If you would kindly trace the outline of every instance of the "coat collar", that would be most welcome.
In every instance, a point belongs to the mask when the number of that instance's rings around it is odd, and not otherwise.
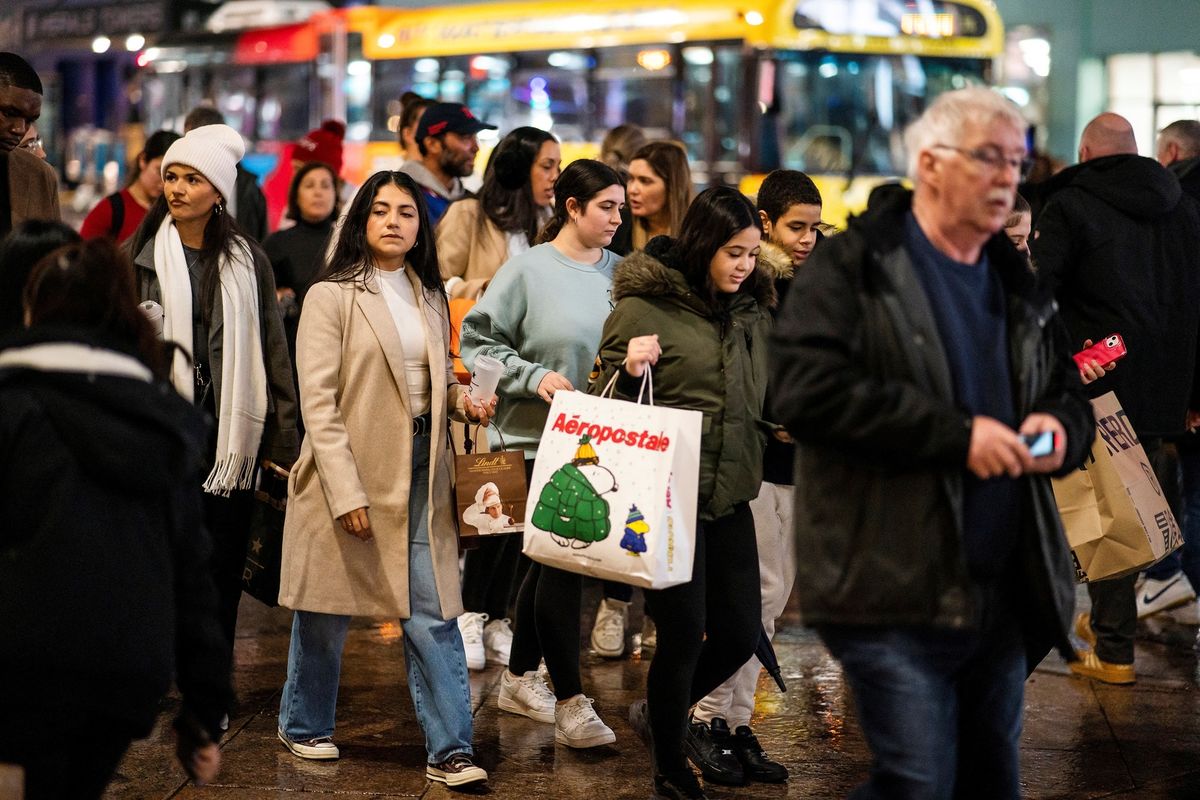
[[[356,283],[357,291],[356,303],[363,312],[383,351],[404,406],[411,411],[413,407],[408,388],[405,365],[405,356],[395,321],[382,293],[381,284],[376,273],[372,273],[367,279]],[[438,408],[439,397],[444,404],[445,379],[439,370],[444,370],[446,350],[441,326],[432,322],[437,313],[419,280],[412,270],[406,266],[405,273],[412,287],[420,309],[427,355],[431,376],[431,408]]]
[[[13,220],[34,219],[44,217],[47,212],[42,203],[44,196],[38,192],[30,190],[30,182],[34,175],[44,169],[51,169],[41,159],[20,148],[15,148],[6,154],[8,170],[8,194],[10,205],[10,215]]]

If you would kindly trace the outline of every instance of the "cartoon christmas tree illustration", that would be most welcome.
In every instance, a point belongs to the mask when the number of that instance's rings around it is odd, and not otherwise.
[[[572,461],[555,471],[541,491],[531,519],[534,526],[551,534],[553,540],[561,546],[581,549],[589,546],[594,542],[604,540],[610,534],[609,505],[580,467],[585,466],[599,466],[599,458],[590,442],[590,437],[584,434],[579,442],[579,446]]]
[[[625,523],[624,534],[619,546],[627,551],[630,556],[636,556],[647,551],[647,546],[644,538],[650,529],[643,516],[634,503],[630,508],[629,514]]]

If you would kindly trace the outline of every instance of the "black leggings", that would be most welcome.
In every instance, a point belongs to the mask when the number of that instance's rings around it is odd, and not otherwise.
[[[529,559],[522,555],[522,536],[507,534],[503,535],[477,537],[480,541],[476,547],[466,551],[464,562],[462,588],[463,605],[466,611],[487,613],[490,619],[502,619],[509,616],[509,606],[513,601],[514,589],[520,577],[528,565]]]
[[[228,498],[204,492],[203,497],[204,522],[211,535],[213,547],[210,569],[218,592],[218,614],[228,649],[231,664],[239,606],[243,588],[242,580],[250,531],[250,522],[254,499],[250,490],[235,490]]]
[[[580,657],[582,576],[532,561],[518,594],[509,670],[518,676],[538,668],[539,659],[544,657],[557,700],[566,700],[582,692]]]
[[[647,684],[648,709],[656,771],[669,774],[687,768],[682,746],[690,707],[728,679],[753,655],[761,631],[761,598],[757,548],[753,518],[748,504],[739,504],[729,516],[698,524],[692,581],[668,589],[645,591],[646,604],[657,626],[657,648],[650,665]]]

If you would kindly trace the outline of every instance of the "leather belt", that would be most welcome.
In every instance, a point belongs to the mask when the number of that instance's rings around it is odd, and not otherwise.
[[[431,411],[412,419],[413,433],[414,436],[426,435],[431,432]]]

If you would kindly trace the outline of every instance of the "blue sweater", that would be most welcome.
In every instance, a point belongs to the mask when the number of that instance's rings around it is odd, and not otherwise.
[[[509,450],[525,449],[527,458],[534,457],[550,406],[538,396],[537,389],[543,377],[551,371],[564,375],[577,390],[585,391],[599,345],[603,325],[611,310],[611,288],[613,271],[620,258],[606,249],[597,265],[587,265],[570,260],[548,242],[510,259],[496,273],[478,304],[467,314],[462,326],[462,359],[469,370],[479,355],[489,355],[505,364],[497,391],[500,399],[494,426],[488,428],[489,443],[494,449],[500,447],[497,425]]]
[[[1006,304],[1003,289],[984,253],[976,264],[959,263],[940,252],[931,244],[910,211],[906,220],[906,235],[909,254],[934,313],[936,325],[947,358],[958,406],[971,416],[984,415],[1016,428],[1008,350]],[[1005,477],[982,481],[966,470],[964,480],[963,542],[967,565],[973,577],[987,579],[1001,574],[1016,545],[1020,498],[1015,480]]]

